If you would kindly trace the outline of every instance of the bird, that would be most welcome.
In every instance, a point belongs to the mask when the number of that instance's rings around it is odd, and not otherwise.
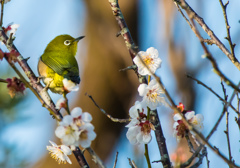
[[[65,34],[64,35],[60,35],[56,37],[51,41],[49,43],[44,51],[44,52],[40,57],[38,63],[38,72],[40,76],[39,77],[43,82],[46,86],[45,85],[45,89],[49,89],[54,93],[62,94],[70,92],[70,90],[66,89],[63,81],[67,81],[70,82],[70,85],[76,85],[80,84],[80,80],[79,69],[77,61],[75,57],[77,50],[77,45],[79,41],[80,40],[84,38],[86,36],[81,36],[77,38],[73,38],[72,36]]]

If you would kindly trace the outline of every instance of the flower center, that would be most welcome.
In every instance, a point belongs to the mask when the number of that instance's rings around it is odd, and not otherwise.
[[[140,124],[141,128],[141,131],[145,134],[149,134],[151,131],[151,127],[149,122],[147,121],[145,122]]]
[[[147,65],[148,65],[152,64],[153,60],[154,59],[150,57],[150,54],[146,56],[143,58],[144,63]]]
[[[148,99],[153,102],[156,102],[158,98],[159,94],[157,93],[156,89],[152,89],[154,90],[149,90],[149,92],[147,94]]]
[[[76,130],[72,129],[72,127],[71,126],[67,126],[66,130],[65,128],[65,133],[66,135],[71,134]]]
[[[51,151],[50,152],[51,157],[56,160],[59,164],[63,163],[66,164],[66,160],[60,159],[63,158],[59,156],[63,155],[63,153],[60,147],[56,147],[55,149],[57,150],[55,152]]]
[[[198,125],[199,124],[197,120],[195,118],[192,122],[193,125]]]
[[[84,124],[82,120],[81,121],[81,117],[77,117],[79,118],[74,118],[73,120],[75,124],[79,127],[80,127]]]

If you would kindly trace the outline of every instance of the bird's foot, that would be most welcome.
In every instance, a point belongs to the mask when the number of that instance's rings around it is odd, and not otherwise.
[[[48,82],[46,86],[44,87],[42,91],[47,91],[50,85],[53,80],[52,78],[52,80]]]
[[[44,78],[44,76],[38,76],[37,78],[37,82],[35,83],[40,83],[40,80]]]

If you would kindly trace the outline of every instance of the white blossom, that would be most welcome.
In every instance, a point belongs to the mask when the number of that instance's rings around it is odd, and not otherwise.
[[[148,144],[151,140],[152,139],[151,134],[151,130],[152,128],[151,123],[147,122],[141,122],[141,123],[139,122],[138,124],[134,126],[130,126],[128,129],[127,133],[126,134],[127,137],[130,142],[130,143],[135,144]]]
[[[80,127],[81,132],[79,136],[79,142],[78,140],[79,146],[80,144],[83,148],[87,148],[90,147],[91,143],[96,137],[96,133],[94,131],[94,126],[90,123],[86,123]]]
[[[60,122],[55,132],[56,136],[62,140],[63,144],[68,145],[73,145],[77,146],[80,145],[84,148],[90,147],[92,141],[96,138],[96,134],[94,131],[94,126],[90,123],[92,120],[92,116],[87,112],[82,112],[82,110],[80,107],[76,107],[71,111],[71,115],[68,115],[64,116],[62,122]]]
[[[197,114],[196,116],[194,111],[189,111],[191,112],[187,112],[185,115],[186,119],[190,122],[197,131],[202,132],[203,128],[204,128],[203,125],[204,116],[201,114]],[[192,131],[191,133],[193,133]]]
[[[64,116],[62,121],[60,122],[58,127],[57,127],[55,131],[55,135],[59,138],[62,139],[62,143],[65,145],[72,145],[76,143],[79,139],[80,132],[79,131],[77,125],[73,123],[73,117],[69,115],[65,115],[67,116]]]
[[[129,112],[131,119],[130,123],[127,125],[125,126],[128,127],[128,130],[126,135],[131,144],[139,144],[141,143],[146,144],[150,142],[152,138],[151,135],[151,129],[154,129],[152,124],[147,120],[147,108],[143,108],[142,105],[143,104],[138,101],[136,101],[134,105],[130,108]]]
[[[173,125],[174,130],[173,135],[179,140],[184,137],[186,131],[188,131],[188,127],[184,124],[182,120],[182,116],[179,114],[175,114],[173,117],[174,121],[175,121]],[[184,116],[185,116],[186,120],[198,131],[201,132],[203,129],[203,122],[204,118],[202,114],[197,114],[196,116],[194,111],[187,111]],[[194,136],[194,131],[193,133],[190,129],[190,131]]]
[[[175,122],[174,121],[173,127],[174,131],[173,132],[173,136],[177,138],[177,141],[180,141],[182,137],[183,138],[185,134],[185,132],[187,129],[187,128],[184,124],[182,120],[182,116],[181,115],[177,113],[177,114],[174,115],[173,118]]]
[[[72,163],[68,156],[66,155],[71,155],[72,153],[71,149],[67,146],[63,145],[59,145],[59,146],[55,143],[51,141],[48,142],[50,142],[52,146],[47,146],[47,149],[50,153],[52,158],[54,158],[60,165],[60,163],[64,163],[68,162],[69,164],[73,164]]]
[[[158,50],[152,47],[149,47],[146,52],[142,51],[138,52],[137,56],[133,59],[133,62],[137,65],[138,69],[138,73],[142,75],[151,75],[150,70],[153,73],[157,72],[156,71],[161,65],[162,60],[159,57]],[[145,66],[142,62],[143,61],[145,64]],[[149,67],[150,71],[148,69]],[[142,60],[141,62],[141,58]]]
[[[79,89],[79,85],[73,82],[72,81],[65,78],[64,77],[63,82],[64,89],[68,91],[68,92],[73,91],[78,91]]]
[[[165,105],[166,104],[164,96],[164,92],[163,91],[160,87],[155,79],[154,79],[150,81],[148,85],[147,84],[143,84],[139,85],[138,89],[139,95],[143,97],[142,104],[143,107],[147,107],[147,106],[152,110],[154,110],[159,106],[163,104]]]

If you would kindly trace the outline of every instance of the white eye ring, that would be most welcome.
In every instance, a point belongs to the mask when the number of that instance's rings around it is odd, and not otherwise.
[[[64,43],[66,46],[70,45],[71,41],[70,43],[70,40],[65,40]]]

